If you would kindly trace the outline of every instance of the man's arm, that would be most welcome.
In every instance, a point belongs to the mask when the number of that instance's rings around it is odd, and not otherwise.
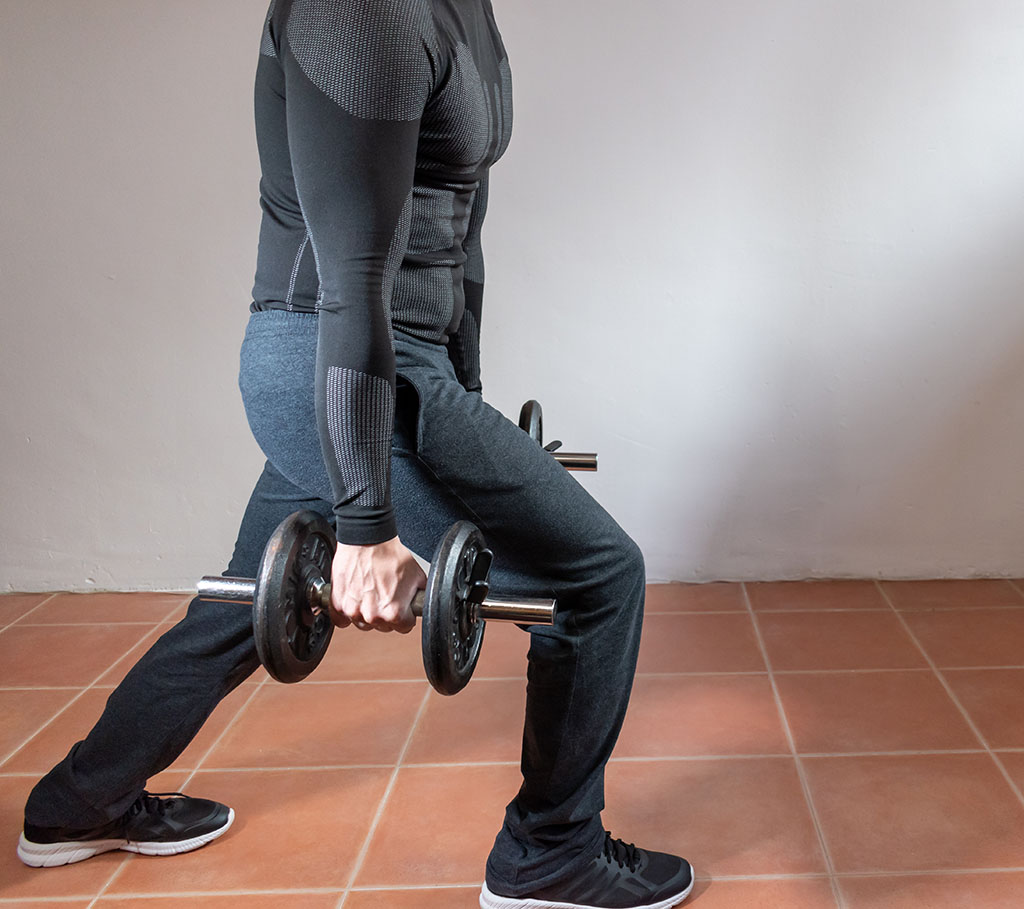
[[[431,43],[432,23],[427,5],[407,0],[375,0],[359,7],[362,17],[349,6],[322,0],[297,0],[279,14],[280,55],[284,71],[289,152],[300,206],[310,234],[319,277],[319,337],[316,373],[316,407],[324,458],[332,484],[339,542],[351,544],[376,544],[395,537],[396,527],[390,500],[390,447],[393,422],[395,371],[389,312],[391,288],[408,241],[409,217],[420,117],[434,84],[436,59]]]

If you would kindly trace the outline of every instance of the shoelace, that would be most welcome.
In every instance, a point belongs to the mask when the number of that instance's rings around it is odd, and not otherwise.
[[[640,853],[634,844],[626,844],[622,840],[613,838],[607,831],[602,853],[609,863],[616,862],[620,868],[628,867],[631,872],[635,872],[640,862]]]
[[[135,817],[143,812],[164,816],[166,809],[166,803],[163,798],[185,797],[183,793],[178,792],[166,793],[149,793],[144,791],[140,797],[132,804],[126,813],[128,817]]]

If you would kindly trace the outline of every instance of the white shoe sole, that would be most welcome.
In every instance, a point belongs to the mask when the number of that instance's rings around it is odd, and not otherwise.
[[[235,817],[233,809],[229,809],[229,814],[226,823],[214,831],[186,840],[171,842],[138,842],[120,839],[99,840],[84,842],[68,842],[49,844],[40,844],[29,841],[21,834],[17,851],[18,858],[25,864],[32,867],[54,867],[79,862],[99,854],[119,850],[154,856],[164,856],[184,853],[200,848],[224,834],[231,826]]]
[[[601,909],[601,907],[596,907],[585,904],[524,899],[498,896],[490,892],[485,882],[481,892],[479,904],[481,909]],[[671,909],[686,899],[694,887],[693,870],[691,865],[691,883],[686,889],[666,899],[650,904],[640,904],[630,909]]]

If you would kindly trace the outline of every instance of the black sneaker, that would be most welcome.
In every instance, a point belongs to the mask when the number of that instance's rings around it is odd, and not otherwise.
[[[227,831],[234,819],[234,811],[224,805],[210,800],[188,797],[181,793],[144,793],[119,819],[105,825],[87,830],[38,827],[26,823],[18,845],[17,853],[22,862],[32,867],[50,867],[78,862],[104,852],[121,850],[149,855],[170,855],[194,850],[217,838]]]
[[[480,909],[670,909],[687,898],[693,887],[693,870],[686,860],[677,856],[643,850],[613,838],[607,832],[601,853],[575,877],[517,898],[494,894],[485,883],[480,896]]]

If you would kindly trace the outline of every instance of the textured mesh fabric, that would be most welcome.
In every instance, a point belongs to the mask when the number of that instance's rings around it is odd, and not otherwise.
[[[270,28],[271,20],[276,0],[273,1],[269,9],[264,26],[260,49],[260,54],[264,56],[276,57],[276,50]]]
[[[578,873],[553,885],[529,892],[524,898],[546,904],[584,905],[604,909],[637,909],[644,906],[664,906],[684,898],[692,886],[692,869],[686,860],[674,855],[643,850],[614,839],[607,833],[602,852]]]
[[[433,165],[440,168],[449,162],[465,162],[464,166],[471,168],[486,155],[491,141],[493,126],[488,95],[492,87],[483,83],[469,47],[461,42],[456,42],[446,90],[438,95],[433,107],[432,116],[423,129],[422,138],[429,150]]]
[[[394,420],[394,395],[391,385],[385,380],[346,369],[329,367],[327,382],[327,407],[329,431],[337,464],[352,504],[370,508],[379,507],[386,501],[391,449],[391,430]]]
[[[346,111],[360,118],[391,120],[417,120],[429,94],[433,78],[430,60],[417,45],[419,39],[433,34],[429,5],[417,0],[335,0],[329,3],[318,0],[293,0],[287,31],[290,48],[300,66],[311,82]]]

